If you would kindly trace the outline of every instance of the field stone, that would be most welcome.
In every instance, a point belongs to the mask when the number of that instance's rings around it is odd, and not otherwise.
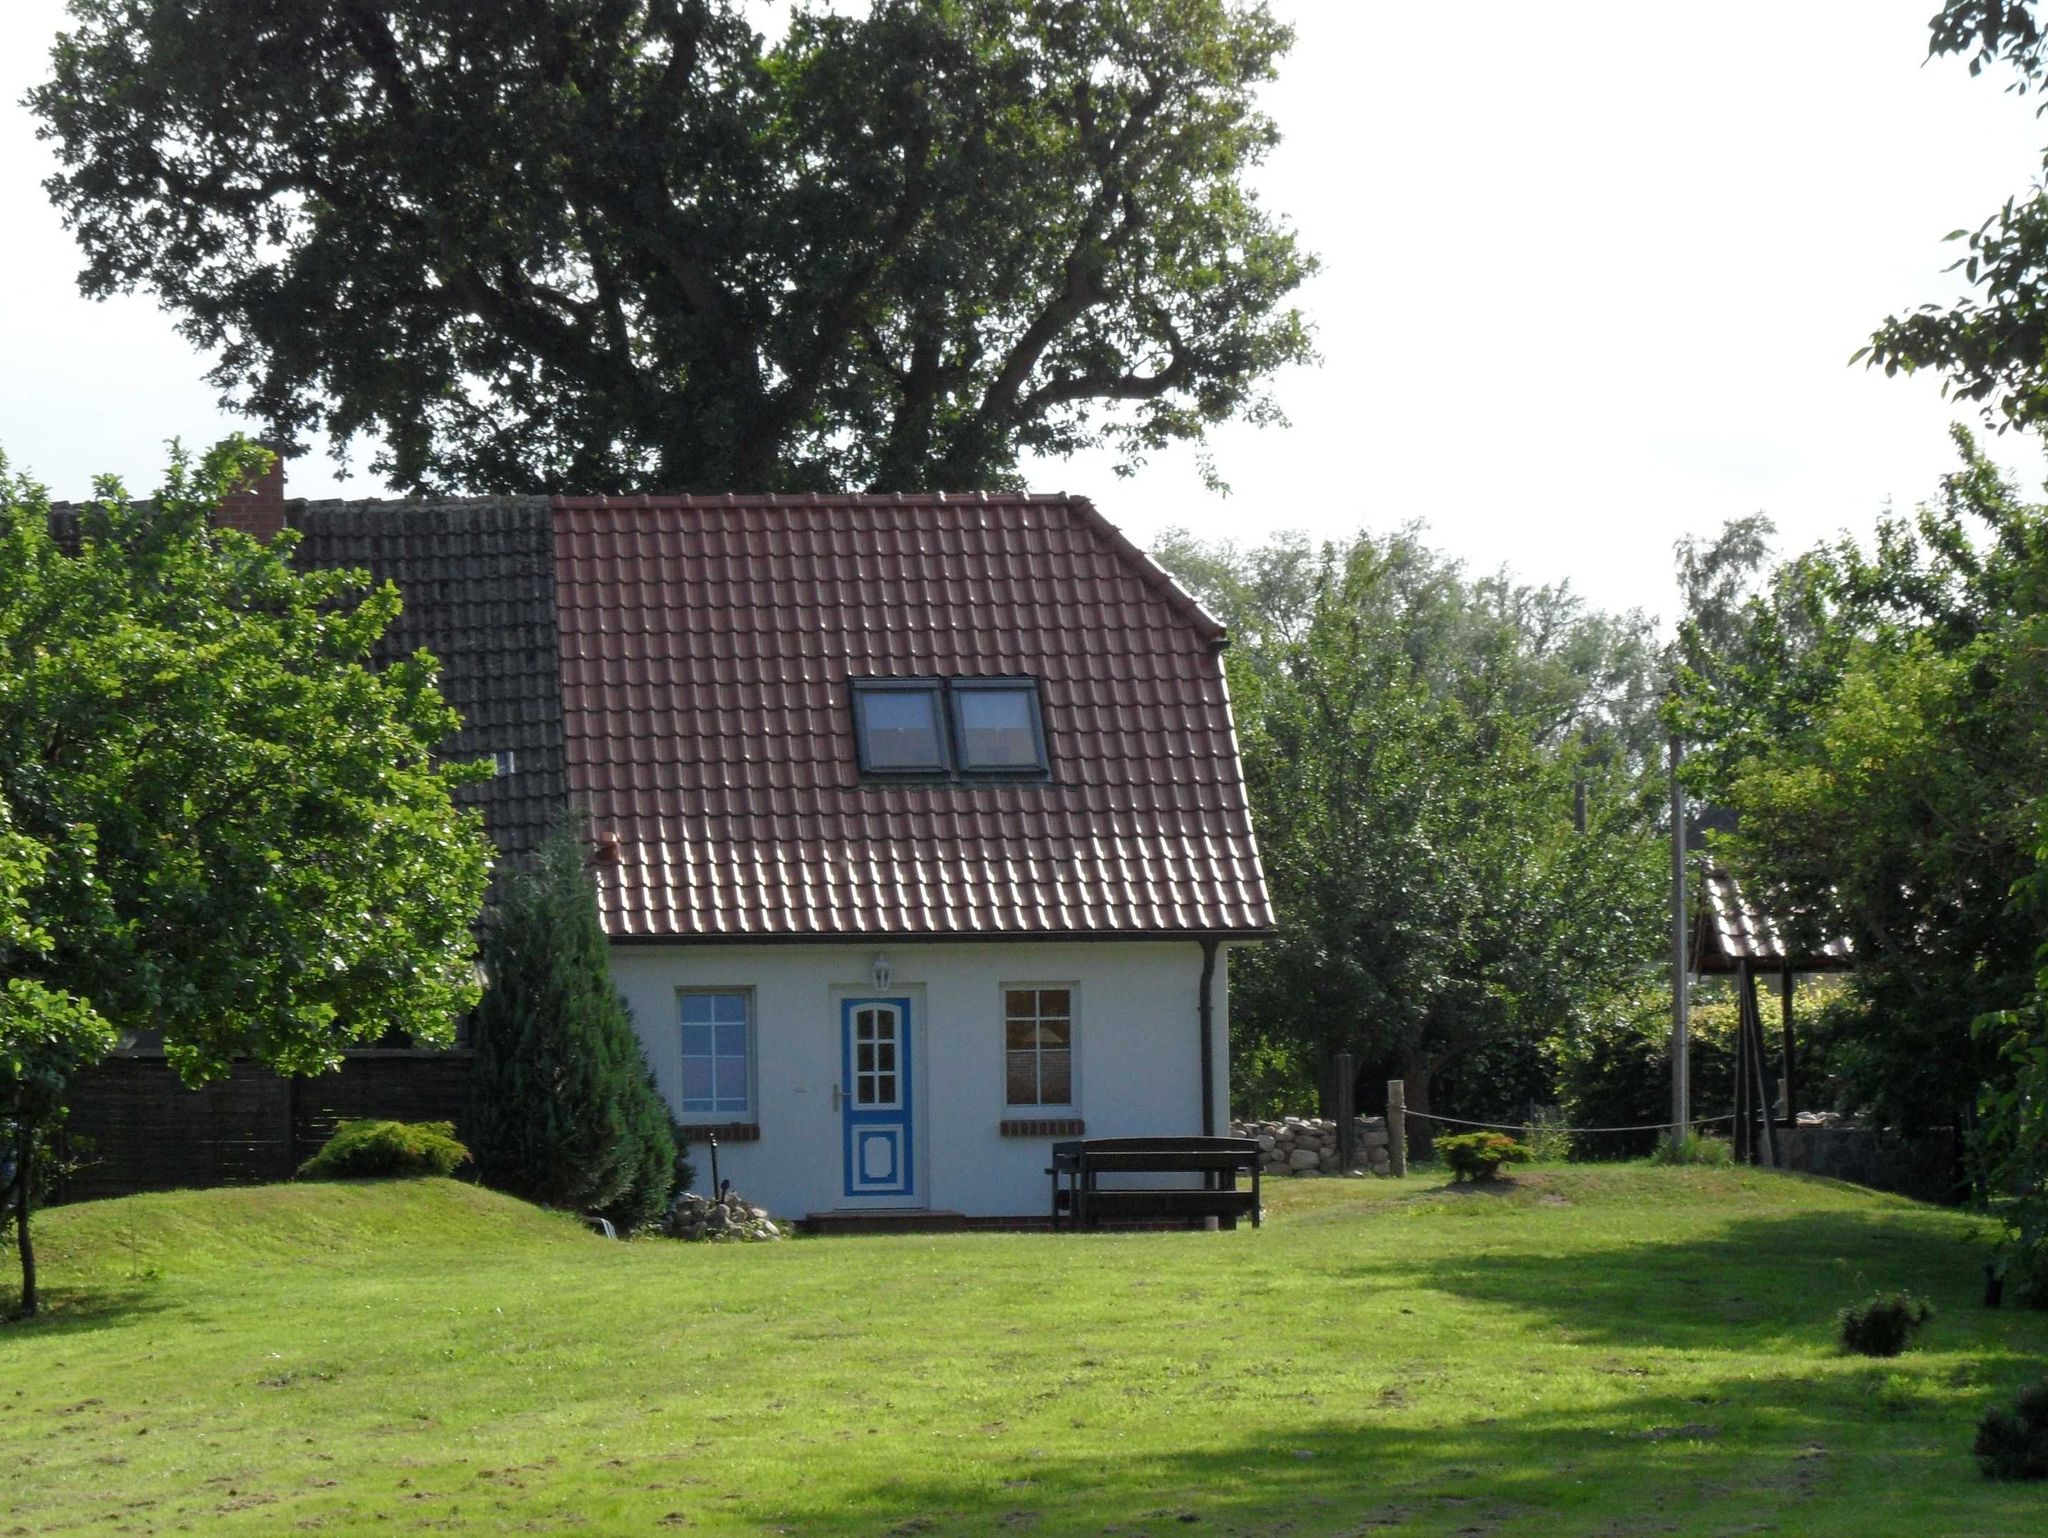
[[[1316,1153],[1307,1149],[1296,1149],[1289,1157],[1289,1165],[1298,1170],[1304,1170],[1317,1166],[1321,1160]]]

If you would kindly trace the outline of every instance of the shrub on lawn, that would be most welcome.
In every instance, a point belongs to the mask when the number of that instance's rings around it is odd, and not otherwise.
[[[1973,1449],[1985,1477],[1995,1479],[2048,1479],[2048,1378],[2021,1391],[2012,1409],[1992,1409],[1979,1423]]]
[[[1687,1132],[1674,1144],[1668,1137],[1660,1139],[1654,1146],[1651,1157],[1655,1164],[1671,1166],[1727,1167],[1733,1164],[1732,1146],[1727,1140],[1704,1133]]]
[[[340,1122],[324,1146],[298,1169],[301,1178],[331,1180],[386,1177],[447,1177],[471,1158],[468,1149],[454,1137],[454,1127],[449,1121],[414,1124],[386,1120],[365,1119]]]
[[[1464,1181],[1496,1178],[1503,1164],[1528,1162],[1530,1155],[1529,1150],[1509,1136],[1498,1132],[1483,1131],[1438,1139],[1436,1147],[1457,1180]]]
[[[1839,1315],[1840,1344],[1847,1350],[1872,1357],[1894,1357],[1904,1351],[1917,1331],[1933,1317],[1933,1310],[1928,1303],[1902,1291],[1874,1295],[1864,1303],[1843,1309]]]

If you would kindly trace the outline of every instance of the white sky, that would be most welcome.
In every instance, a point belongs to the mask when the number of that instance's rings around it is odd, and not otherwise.
[[[1035,486],[1086,493],[1140,541],[1171,525],[1248,540],[1290,526],[1328,534],[1424,519],[1436,543],[1475,565],[1573,585],[1603,606],[1671,610],[1671,544],[1745,512],[1770,512],[1791,549],[1925,498],[1953,461],[1945,426],[1961,414],[1930,379],[1890,380],[1846,363],[1884,314],[1956,292],[1943,233],[1975,224],[2038,177],[2048,126],[1990,76],[1972,82],[1958,61],[1922,65],[1931,0],[1726,0],[1714,6],[1466,0],[1455,7],[1372,0],[1273,0],[1300,35],[1269,104],[1287,139],[1259,179],[1270,204],[1290,214],[1325,269],[1303,296],[1325,363],[1277,381],[1288,429],[1226,429],[1211,445],[1231,498],[1203,490],[1191,452],[1160,456],[1129,481],[1114,478],[1108,456],[1036,465]],[[75,293],[76,251],[38,187],[51,162],[18,98],[42,73],[62,0],[4,0],[0,29],[0,449],[63,496],[81,495],[100,469],[152,486],[169,436],[200,445],[230,430],[192,354],[146,295],[90,305]],[[291,467],[295,494],[334,495],[332,466],[316,452]],[[2041,481],[2037,448],[2013,437],[1993,445],[2032,485]]]

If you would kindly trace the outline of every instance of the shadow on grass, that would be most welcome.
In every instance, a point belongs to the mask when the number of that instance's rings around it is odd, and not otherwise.
[[[124,1281],[85,1286],[67,1283],[43,1288],[39,1314],[27,1319],[17,1317],[19,1290],[0,1292],[0,1345],[17,1340],[51,1338],[125,1326],[161,1312],[166,1306],[155,1283],[147,1281]]]
[[[1676,1241],[1651,1240],[1594,1248],[1576,1242],[1570,1253],[1547,1253],[1535,1248],[1502,1249],[1391,1269],[1385,1260],[1352,1273],[1362,1285],[1384,1285],[1391,1275],[1453,1296],[1541,1315],[1579,1340],[1645,1347],[1754,1349],[1790,1335],[1812,1342],[1832,1342],[1837,1310],[1878,1290],[1905,1288],[1934,1301],[1941,1317],[1974,1319],[1969,1328],[2048,1347],[2048,1316],[1981,1308],[1983,1252],[1972,1246],[1929,1234],[1915,1208],[1892,1212],[1809,1212],[1736,1219],[1708,1235]],[[1938,1345],[1942,1334],[1939,1316],[1927,1343]],[[1542,1243],[1539,1233],[1521,1236],[1528,1246]]]
[[[2002,1510],[2000,1492],[1985,1490],[1968,1453],[1968,1434],[1938,1414],[1881,1410],[1860,1376],[1816,1382],[1789,1369],[1784,1376],[1691,1380],[1684,1394],[1620,1383],[1612,1400],[1438,1425],[1417,1423],[1431,1408],[1425,1385],[1398,1420],[1362,1405],[1347,1419],[1325,1417],[1285,1433],[1157,1453],[1129,1454],[1113,1424],[1104,1425],[1100,1456],[1050,1459],[1022,1447],[1013,1462],[990,1471],[987,1453],[967,1464],[851,1490],[827,1476],[760,1514],[804,1534],[997,1532],[1147,1534],[1171,1533],[1304,1534],[1611,1535],[1778,1530],[1870,1534],[1915,1529],[1887,1525],[1882,1514],[1903,1495],[1965,1514]],[[1887,1417],[1881,1447],[1869,1426]]]

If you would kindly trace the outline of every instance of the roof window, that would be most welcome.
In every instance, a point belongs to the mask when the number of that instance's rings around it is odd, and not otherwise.
[[[864,777],[935,779],[1043,779],[1050,772],[1036,680],[1028,678],[960,678],[952,679],[855,679],[852,691],[859,766]]]

